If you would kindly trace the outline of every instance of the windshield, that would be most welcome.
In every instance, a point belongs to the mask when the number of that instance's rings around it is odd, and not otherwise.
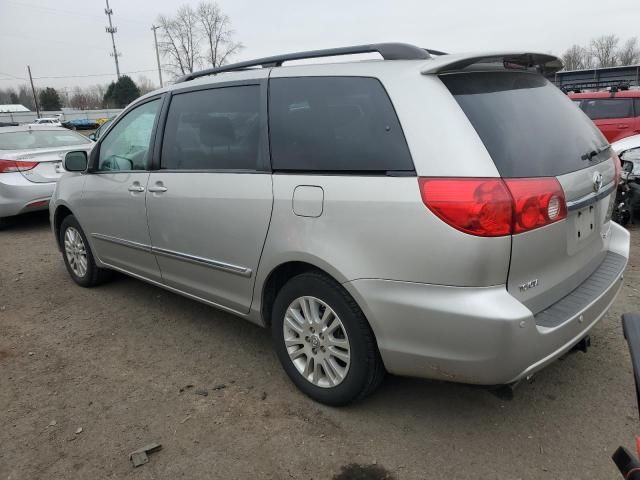
[[[470,72],[447,74],[440,77],[451,92],[467,116],[485,145],[502,177],[523,177],[556,176],[586,168],[609,158],[606,140],[594,125],[567,96],[540,75],[524,72],[494,71],[490,72]],[[591,152],[602,152],[600,156]]]
[[[71,131],[59,130],[31,130],[25,131],[0,133],[0,150],[16,150],[46,148],[52,148],[85,144],[90,143],[88,139],[81,135]]]

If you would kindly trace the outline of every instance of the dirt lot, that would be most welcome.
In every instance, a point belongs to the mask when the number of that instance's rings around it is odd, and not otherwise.
[[[320,406],[297,392],[280,368],[265,331],[237,318],[132,279],[121,277],[99,288],[87,290],[72,284],[52,240],[46,215],[28,216],[0,235],[0,479],[99,479],[103,478],[168,479],[263,479],[397,478],[526,479],[618,478],[609,456],[620,443],[632,447],[634,435],[640,432],[630,361],[618,318],[623,311],[640,310],[640,230],[632,231],[632,258],[625,277],[623,289],[610,313],[593,331],[593,347],[588,354],[574,353],[546,369],[530,384],[520,387],[513,401],[502,401],[486,391],[466,386],[388,376],[378,394],[352,407],[337,409]],[[162,443],[162,450],[150,455],[150,462],[134,470],[127,454],[150,442]]]

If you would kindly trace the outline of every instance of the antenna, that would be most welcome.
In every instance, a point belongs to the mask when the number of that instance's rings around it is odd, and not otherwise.
[[[109,5],[109,1],[106,0],[106,4],[105,13],[108,17],[109,22],[109,26],[106,28],[106,32],[110,34],[111,36],[113,51],[110,56],[114,57],[115,61],[116,70],[118,80],[120,77],[120,72],[119,67],[118,58],[122,54],[116,50],[115,39],[114,35],[117,31],[117,27],[113,27],[111,17],[113,12]]]

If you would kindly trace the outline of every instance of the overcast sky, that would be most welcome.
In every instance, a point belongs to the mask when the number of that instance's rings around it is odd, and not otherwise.
[[[568,1],[558,0],[540,0],[533,2],[518,0],[453,0],[436,2],[424,0],[219,0],[219,4],[232,20],[238,38],[247,47],[233,60],[238,60],[302,50],[335,47],[364,43],[398,41],[451,52],[494,49],[525,49],[560,54],[574,43],[585,44],[595,36],[614,33],[625,39],[640,34],[640,0],[619,0],[612,2],[597,0]],[[116,79],[110,39],[106,31],[105,0],[0,0],[0,88],[22,84],[27,76],[26,67],[30,64],[37,87],[51,86],[59,88],[106,83]],[[141,74],[158,84],[151,26],[159,14],[173,14],[181,3],[198,4],[197,0],[181,2],[177,0],[110,0],[114,23],[117,27],[116,42],[119,50],[121,70],[136,80]]]

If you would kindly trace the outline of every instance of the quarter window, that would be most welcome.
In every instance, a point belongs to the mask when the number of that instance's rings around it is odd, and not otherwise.
[[[215,89],[203,90],[173,95],[168,113],[162,149],[161,169],[202,170],[257,170],[258,164],[260,137],[260,96],[259,85],[227,87]]]
[[[156,99],[146,103],[133,109],[115,125],[101,143],[97,171],[118,171],[145,170],[147,166],[152,131],[160,105],[160,100]]]
[[[272,165],[274,170],[287,171],[342,171],[365,172],[410,171],[414,169],[406,142],[394,109],[383,87],[377,79],[358,77],[301,77],[271,79],[269,89],[269,117]]]
[[[603,119],[625,118],[633,116],[633,99],[629,98],[624,98],[622,99],[585,99],[582,101],[580,106],[583,110],[592,120]]]

